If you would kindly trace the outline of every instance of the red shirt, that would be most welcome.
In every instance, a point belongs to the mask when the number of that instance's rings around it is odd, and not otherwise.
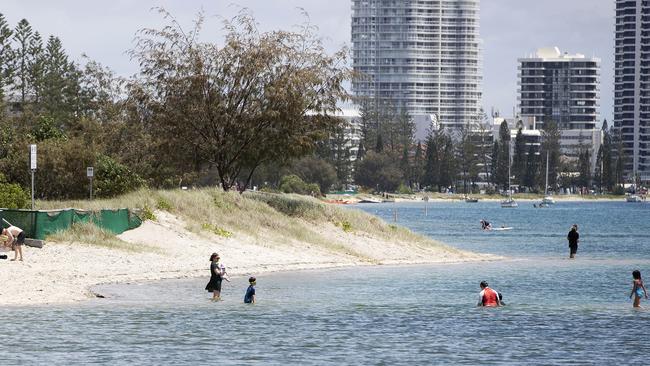
[[[481,301],[483,306],[492,307],[498,306],[499,305],[498,300],[498,293],[494,290],[488,287],[487,287],[481,291],[480,296]]]

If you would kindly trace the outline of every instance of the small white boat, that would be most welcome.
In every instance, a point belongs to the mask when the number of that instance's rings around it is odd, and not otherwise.
[[[470,203],[477,203],[478,201],[478,199],[476,198],[466,197],[465,200],[465,202]]]
[[[642,202],[642,198],[637,195],[633,194],[626,196],[626,202],[634,202],[632,203]]]
[[[553,197],[546,195],[542,200],[542,204],[551,205],[551,204],[555,204]]]
[[[364,198],[359,201],[359,203],[382,203],[382,201],[378,199],[372,198]]]

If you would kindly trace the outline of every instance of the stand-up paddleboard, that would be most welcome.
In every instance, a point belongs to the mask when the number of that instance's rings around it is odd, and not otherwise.
[[[511,227],[503,227],[499,228],[494,228],[490,230],[492,231],[505,231],[512,230],[515,228]]]

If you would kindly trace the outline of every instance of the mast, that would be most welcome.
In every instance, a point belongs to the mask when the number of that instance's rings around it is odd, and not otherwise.
[[[508,145],[509,151],[509,155],[508,174],[508,185],[509,201],[512,201],[511,186],[510,188],[511,180],[511,139],[509,139],[509,147]]]
[[[545,196],[549,195],[548,194],[547,192],[548,186],[548,180],[549,162],[549,153],[547,150],[546,165],[546,169],[545,186]]]

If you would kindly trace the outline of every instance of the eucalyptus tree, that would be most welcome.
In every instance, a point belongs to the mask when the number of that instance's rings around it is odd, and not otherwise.
[[[209,165],[216,169],[223,190],[228,190],[240,180],[246,183],[237,186],[246,187],[258,166],[266,162],[283,161],[304,155],[312,150],[316,141],[327,138],[328,132],[341,121],[330,116],[337,110],[336,102],[347,97],[343,84],[350,74],[346,65],[348,50],[343,49],[331,55],[327,53],[313,26],[305,25],[296,31],[259,31],[253,18],[244,11],[231,20],[224,21],[225,41],[221,44],[199,41],[204,19],[203,13],[199,15],[193,27],[187,31],[167,12],[160,9],[168,24],[160,29],[142,29],[138,34],[131,56],[139,62],[141,68],[138,77],[130,86],[130,97],[138,103],[142,121],[163,141],[170,152],[191,152],[195,165],[175,160],[178,168]]]

